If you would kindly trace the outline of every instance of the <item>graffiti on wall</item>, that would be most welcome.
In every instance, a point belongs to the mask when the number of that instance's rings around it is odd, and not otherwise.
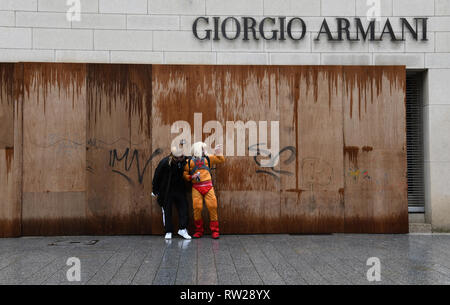
[[[112,169],[112,172],[122,176],[129,182],[133,185],[134,181],[131,176],[134,168],[136,168],[137,176],[137,180],[139,184],[143,184],[144,176],[150,163],[154,158],[162,153],[162,149],[158,148],[154,150],[150,157],[146,159],[144,163],[141,163],[143,158],[138,149],[131,150],[130,148],[126,148],[123,154],[119,153],[117,149],[113,149],[109,151],[109,165]]]
[[[353,168],[349,168],[348,173],[349,176],[356,182],[360,181],[359,180],[359,179],[370,180],[371,178],[370,174],[369,176],[369,171],[364,169],[360,169],[355,167]]]
[[[262,148],[267,145],[264,143],[258,143],[248,147],[249,151],[256,152],[256,154],[253,159],[259,169],[255,171],[258,174],[263,174],[272,176],[275,180],[279,181],[281,175],[291,176],[295,174],[291,172],[279,169],[276,169],[274,165],[279,163],[278,162],[282,157],[287,158],[281,162],[285,165],[288,165],[294,161],[296,157],[296,148],[292,146],[287,146],[281,149],[278,153],[273,156],[271,152]],[[268,158],[268,163],[273,165],[269,167],[262,167],[260,159],[264,156]]]

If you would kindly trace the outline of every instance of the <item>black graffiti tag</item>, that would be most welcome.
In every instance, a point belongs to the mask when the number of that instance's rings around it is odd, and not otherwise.
[[[124,153],[119,157],[117,150],[118,149],[110,150],[110,154],[109,165],[113,168],[112,172],[116,173],[122,176],[131,183],[133,183],[132,179],[127,175],[133,166],[134,162],[136,165],[139,185],[143,183],[144,175],[150,163],[154,158],[162,153],[162,150],[159,148],[155,150],[147,160],[141,170],[141,165],[140,161],[139,152],[136,148],[130,155],[130,148],[127,148]],[[124,161],[124,166],[125,172],[122,172],[114,168],[118,162],[122,162],[120,161]]]
[[[249,146],[249,151],[253,151],[257,153],[253,158],[255,163],[260,167],[265,169],[260,169],[256,170],[256,173],[261,174],[265,174],[269,175],[273,177],[277,180],[280,180],[280,176],[283,175],[291,176],[294,174],[288,171],[280,170],[275,169],[274,164],[280,159],[282,154],[289,154],[287,159],[283,161],[283,164],[287,165],[291,163],[295,160],[296,156],[296,148],[292,146],[287,146],[281,149],[277,154],[272,157],[271,152],[261,148],[265,143],[259,143],[254,145]],[[272,166],[268,167],[262,167],[259,158],[262,157],[261,151],[265,156],[269,158]]]

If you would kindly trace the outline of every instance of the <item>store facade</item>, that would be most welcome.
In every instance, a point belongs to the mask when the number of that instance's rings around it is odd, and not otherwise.
[[[168,151],[180,120],[190,125],[190,141],[207,139],[218,126],[223,127],[222,141],[226,151],[236,139],[227,134],[227,123],[246,123],[249,138],[254,121],[258,136],[263,126],[269,131],[265,141],[245,139],[244,155],[236,155],[237,150],[228,149],[227,163],[216,169],[215,176],[224,231],[228,233],[404,233],[408,231],[408,213],[422,215],[435,231],[450,231],[449,156],[450,105],[448,80],[450,76],[450,0],[320,0],[251,0],[243,1],[191,0],[75,1],[70,5],[58,0],[26,0],[22,1],[0,1],[1,118],[0,149],[0,190],[3,200],[0,210],[0,236],[71,234],[160,234],[162,229],[159,207],[150,198],[152,172],[157,163]],[[253,156],[263,146],[277,157],[273,166],[263,166],[264,156]]]

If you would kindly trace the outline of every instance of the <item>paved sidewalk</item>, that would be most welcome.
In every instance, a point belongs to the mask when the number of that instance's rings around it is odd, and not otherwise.
[[[186,241],[176,238],[167,244],[161,236],[59,237],[28,237],[13,239],[0,239],[0,284],[75,284],[67,280],[66,273],[69,268],[66,264],[68,257],[78,257],[81,262],[81,284],[302,284],[372,284],[367,281],[366,273],[370,266],[365,266],[368,257],[378,257],[381,262],[381,284],[450,284],[450,235],[337,235],[309,236],[295,235],[223,235],[220,240],[213,240],[208,236],[198,240]]]

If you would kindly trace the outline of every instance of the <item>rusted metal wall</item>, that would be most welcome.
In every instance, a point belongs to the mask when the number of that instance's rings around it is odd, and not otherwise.
[[[21,94],[20,81],[16,81],[15,75],[21,76],[21,65],[7,64],[1,64],[0,67],[0,237],[19,236],[21,233],[21,175],[20,171],[21,153],[21,129],[22,115],[20,107],[21,103]]]
[[[28,63],[24,65],[23,80],[23,163],[22,234],[30,235],[81,234],[83,230],[86,212],[86,66],[77,64],[54,64]]]
[[[343,69],[345,85],[343,90],[344,106],[344,165],[345,187],[344,199],[345,207],[345,232],[375,232],[379,233],[400,232],[408,232],[406,141],[406,126],[405,98],[406,72],[400,67],[347,67]]]
[[[224,127],[226,121],[280,121],[280,164],[274,168],[261,168],[257,159],[246,157],[229,157],[224,165],[217,166],[215,179],[219,203],[219,212],[223,230],[227,233],[267,233],[278,232],[303,233],[348,232],[399,233],[408,231],[406,186],[405,85],[405,69],[401,67],[324,67],[198,66],[153,66],[153,147],[166,147],[170,145],[170,125],[179,120],[186,120],[194,127],[194,113],[202,113],[203,123],[217,119]],[[204,133],[203,140],[209,135]]]
[[[152,220],[151,183],[153,171],[151,161],[153,157],[151,120],[152,108],[152,69],[150,65],[88,65],[88,77],[87,81],[88,95],[87,122],[88,120],[86,153],[87,157],[87,215],[88,221],[87,232],[99,234],[152,234],[152,223],[159,223]]]
[[[344,232],[344,207],[343,192],[344,188],[343,165],[343,127],[342,110],[343,106],[342,91],[343,80],[341,67],[299,67],[280,68],[280,84],[282,93],[280,97],[282,105],[281,122],[285,131],[280,134],[284,147],[292,147],[296,150],[291,163],[281,163],[282,169],[291,175],[282,175],[281,181],[282,195],[281,206],[282,218],[288,232],[305,233]]]
[[[4,151],[5,158],[0,158],[0,189],[3,201],[0,211],[0,235],[113,234],[162,234],[161,209],[150,196],[153,171],[162,157],[168,154],[172,138],[171,125],[180,120],[189,122],[196,140],[205,140],[210,134],[202,132],[205,122],[216,120],[222,124],[225,144],[232,139],[226,133],[226,122],[270,121],[279,121],[279,164],[273,168],[261,168],[261,156],[250,157],[248,140],[245,147],[246,156],[230,157],[213,171],[219,206],[219,217],[223,233],[315,233],[338,232],[395,233],[407,232],[405,104],[405,67],[275,66],[198,66],[67,64],[33,64],[2,65],[2,85],[0,104],[2,123],[0,154]],[[272,146],[269,127],[267,142],[259,140],[258,145]],[[202,115],[202,122],[194,122],[194,113]]]

